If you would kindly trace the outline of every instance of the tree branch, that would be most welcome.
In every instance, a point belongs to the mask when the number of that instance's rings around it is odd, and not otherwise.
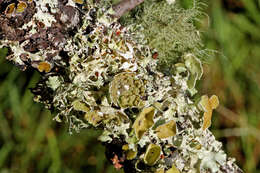
[[[57,111],[55,121],[68,123],[70,131],[77,131],[87,128],[103,129],[103,133],[99,138],[107,148],[106,156],[117,169],[123,168],[126,173],[152,173],[188,172],[213,173],[221,172],[226,173],[239,173],[243,172],[237,167],[234,159],[228,157],[222,149],[222,144],[216,140],[212,133],[207,129],[211,123],[212,110],[218,106],[218,98],[203,96],[198,105],[191,96],[196,81],[203,72],[200,60],[189,52],[181,52],[185,56],[173,64],[173,72],[168,74],[158,70],[158,60],[154,50],[147,45],[139,43],[132,38],[128,27],[124,27],[110,19],[110,15],[98,17],[103,11],[97,8],[97,4],[91,4],[83,11],[87,15],[80,15],[77,7],[82,5],[82,1],[78,1],[71,5],[74,1],[68,4],[58,0],[45,2],[34,1],[34,3],[20,4],[19,12],[16,8],[16,4],[12,3],[6,8],[0,0],[0,26],[0,47],[9,47],[8,58],[23,70],[27,68],[34,68],[40,72],[42,76],[41,81],[31,90],[35,97],[35,101],[42,103],[49,109]],[[124,0],[113,7],[116,12],[115,17],[119,18],[125,13],[143,2],[145,0]],[[138,36],[142,37],[142,33],[135,32]],[[42,10],[50,8],[49,12]]]
[[[113,10],[116,12],[115,15],[116,18],[119,18],[126,13],[137,6],[143,2],[145,1],[143,0],[123,0],[117,4],[113,6]]]

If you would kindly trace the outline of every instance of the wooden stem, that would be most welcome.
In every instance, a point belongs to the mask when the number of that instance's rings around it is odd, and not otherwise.
[[[134,8],[138,5],[142,3],[145,0],[123,0],[117,4],[113,6],[113,10],[115,11],[115,15],[114,16],[115,18],[119,18],[124,14]]]

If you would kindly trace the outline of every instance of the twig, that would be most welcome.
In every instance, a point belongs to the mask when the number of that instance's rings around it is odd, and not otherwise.
[[[114,6],[113,7],[114,12],[115,10],[115,14],[114,16],[115,18],[119,18],[126,13],[137,6],[137,5],[141,4],[144,0],[123,0]]]

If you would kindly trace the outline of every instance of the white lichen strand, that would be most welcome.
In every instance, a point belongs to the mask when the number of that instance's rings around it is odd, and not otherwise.
[[[169,5],[170,3],[170,5],[175,3],[176,0],[166,0]]]
[[[48,13],[48,10],[47,3],[50,8],[52,13],[56,13],[58,8],[57,9],[58,3],[58,1],[56,0],[45,0],[43,1],[37,1],[36,5],[37,13],[33,16],[37,22],[38,21],[39,21],[45,24],[46,27],[50,27],[54,21],[55,22],[56,22],[55,18],[52,14]]]
[[[47,84],[54,92],[61,84],[61,82],[58,76],[52,76],[54,77],[49,77]]]

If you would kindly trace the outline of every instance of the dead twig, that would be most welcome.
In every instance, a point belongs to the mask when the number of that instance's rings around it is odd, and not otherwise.
[[[115,11],[115,15],[114,16],[115,18],[119,18],[126,13],[137,6],[137,5],[141,4],[144,0],[123,0],[117,4],[113,6],[113,10]]]

